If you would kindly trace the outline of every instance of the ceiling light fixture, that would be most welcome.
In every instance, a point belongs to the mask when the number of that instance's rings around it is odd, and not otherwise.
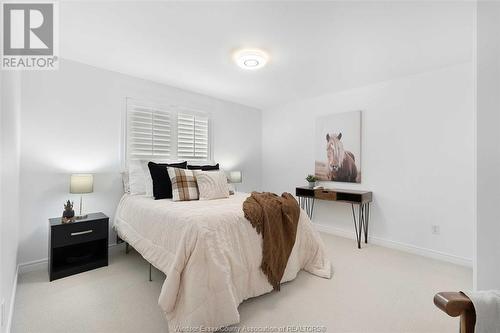
[[[244,50],[237,51],[234,56],[235,61],[240,68],[247,70],[255,70],[263,67],[267,64],[269,57],[264,51],[256,49],[242,49]]]

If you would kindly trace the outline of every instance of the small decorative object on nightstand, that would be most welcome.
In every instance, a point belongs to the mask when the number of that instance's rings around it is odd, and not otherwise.
[[[49,219],[50,228],[49,237],[49,273],[50,281],[108,265],[108,230],[109,218],[103,213],[88,214],[85,219],[78,219],[71,223],[63,223],[60,217]]]
[[[62,219],[62,223],[68,223],[73,221],[74,220],[74,216],[75,214],[73,208],[73,203],[68,200],[66,204],[64,204],[64,209]]]

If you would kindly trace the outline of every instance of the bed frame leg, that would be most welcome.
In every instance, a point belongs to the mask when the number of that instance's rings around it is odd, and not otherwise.
[[[153,265],[149,264],[149,281],[152,282],[152,266]],[[130,251],[130,247],[128,243],[129,242],[125,242],[125,252],[127,255]],[[120,239],[119,238],[117,235],[117,240],[118,242],[118,238],[122,243],[124,241]]]

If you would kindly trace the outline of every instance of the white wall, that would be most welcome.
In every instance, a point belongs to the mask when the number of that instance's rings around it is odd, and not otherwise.
[[[20,152],[20,110],[21,106],[20,81],[20,74],[15,72],[4,72],[1,76],[1,102],[0,125],[0,236],[0,294],[5,303],[4,316],[5,321],[0,332],[7,332],[13,304],[13,293],[16,283],[19,219],[19,174]]]
[[[263,189],[276,192],[294,192],[295,186],[306,184],[304,179],[307,174],[314,173],[314,144],[315,118],[319,115],[357,110],[362,110],[362,181],[361,185],[341,183],[324,183],[324,187],[357,188],[374,191],[374,201],[371,208],[370,235],[388,244],[408,246],[413,250],[470,265],[472,256],[472,236],[474,216],[473,202],[474,198],[474,87],[472,62],[460,65],[338,93],[329,94],[269,110],[263,110]],[[354,234],[350,206],[338,203],[316,201],[314,222],[328,227],[336,232]],[[433,235],[430,228],[435,224],[440,226],[440,235]]]
[[[95,174],[94,193],[85,196],[87,211],[101,211],[112,217],[122,193],[121,176],[121,158],[122,118],[125,108],[125,98],[130,97],[160,103],[174,103],[212,112],[214,160],[220,163],[224,169],[242,169],[244,181],[238,188],[244,190],[260,189],[261,171],[261,112],[251,108],[112,72],[70,61],[62,61],[59,71],[41,72],[24,72],[22,79],[23,106],[22,112],[21,180],[22,218],[20,245],[20,262],[24,263],[47,258],[48,218],[62,215],[64,201],[68,198],[77,202],[78,198],[69,194],[69,174],[76,172],[90,172]],[[110,237],[110,243],[115,242],[114,233]]]
[[[5,302],[4,298],[3,289],[4,272],[3,265],[3,251],[2,249],[3,245],[2,234],[3,225],[4,221],[2,217],[3,211],[3,196],[2,192],[3,184],[3,180],[1,176],[0,176],[0,303]],[[3,102],[4,98],[3,93],[3,74],[4,73],[0,72],[0,129],[2,129],[3,123],[2,119],[1,114],[3,114]],[[1,135],[0,136],[0,160],[2,161],[4,156],[3,153],[3,139]],[[0,332],[3,332],[4,328],[3,321],[0,326]],[[1,162],[0,163],[0,175],[2,174],[3,167]],[[2,316],[1,312],[0,316]]]
[[[500,29],[500,3],[492,1],[478,1],[477,6],[477,216],[476,239],[476,263],[474,273],[475,287],[480,290],[495,289],[500,289],[500,268],[499,264],[500,252],[500,243],[498,239],[500,232],[500,211],[498,207],[500,199],[500,112],[499,108],[500,102],[500,39],[497,34]]]

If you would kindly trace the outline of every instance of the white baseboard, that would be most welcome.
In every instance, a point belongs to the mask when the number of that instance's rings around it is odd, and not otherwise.
[[[19,274],[23,274],[29,272],[41,270],[46,269],[48,269],[48,258],[42,258],[44,259],[40,259],[27,262],[18,264],[18,268]]]
[[[406,252],[455,264],[472,268],[472,260],[470,259],[448,254],[442,252],[416,246],[386,239],[370,236],[368,238],[369,243]],[[352,230],[347,230],[315,223],[313,224],[317,231],[355,240],[355,236]]]
[[[9,312],[7,320],[6,331],[6,333],[10,333],[12,324],[14,309],[16,295],[17,289],[19,270],[19,264],[16,269],[14,280],[14,285],[13,283],[11,298],[9,308]]]
[[[29,272],[41,270],[48,270],[48,258],[42,258],[44,259],[40,259],[22,263],[21,262],[18,266],[18,270],[19,274],[23,274]],[[120,244],[113,243],[108,245],[109,249],[114,247],[122,245]]]

